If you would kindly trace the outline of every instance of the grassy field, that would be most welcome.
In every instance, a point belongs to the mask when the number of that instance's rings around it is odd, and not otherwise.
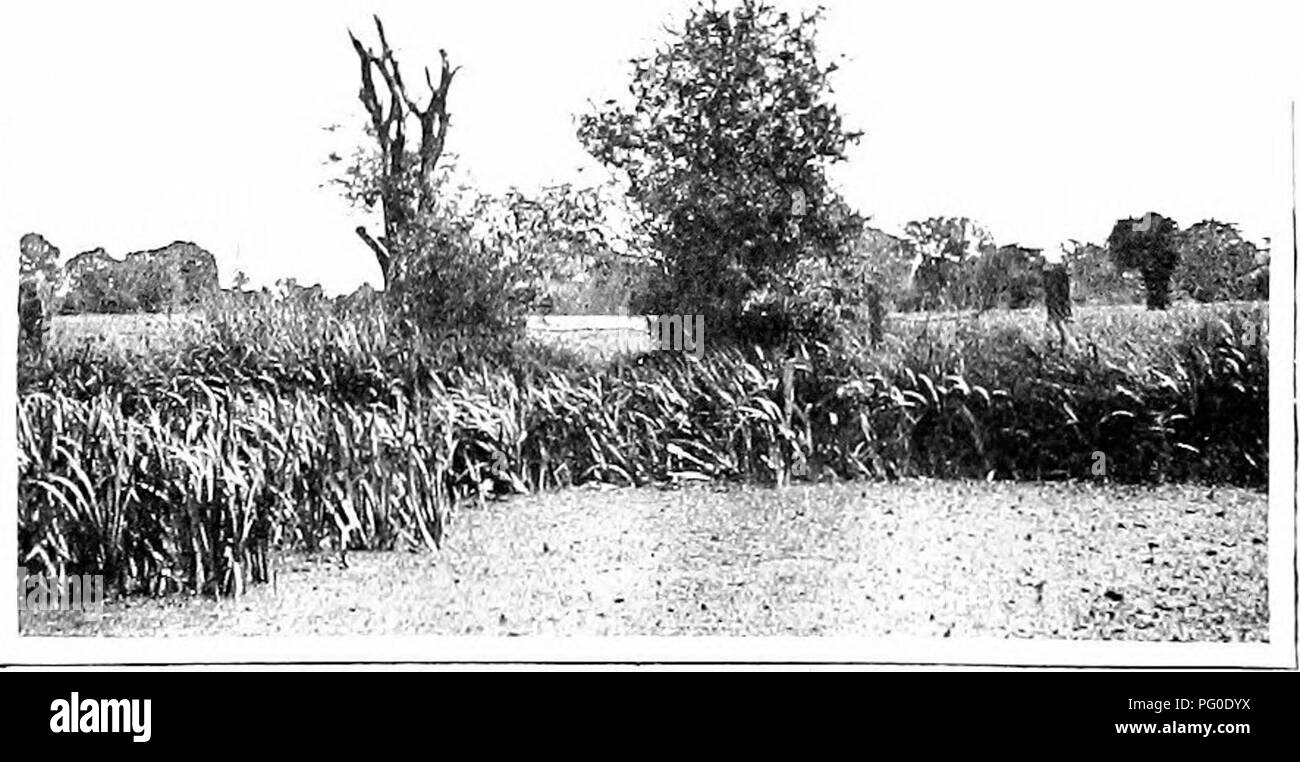
[[[68,315],[56,316],[52,321],[49,340],[61,350],[73,352],[82,351],[95,355],[114,354],[147,354],[171,349],[193,341],[202,335],[202,318],[194,313],[162,314],[141,314]]]
[[[1149,489],[1093,485],[907,481],[887,484],[811,485],[780,490],[718,485],[675,490],[587,488],[468,507],[454,514],[446,546],[438,553],[349,553],[347,569],[332,555],[283,557],[277,585],[257,587],[240,600],[185,596],[114,601],[100,616],[24,614],[20,630],[30,635],[288,635],[425,634],[454,635],[831,635],[1093,639],[1223,642],[1267,640],[1266,497],[1251,491],[1171,486]]]
[[[97,314],[56,316],[52,321],[50,341],[62,351],[88,351],[94,354],[128,353],[141,354],[182,346],[203,336],[204,326],[203,317],[199,312],[170,314]],[[528,319],[528,334],[540,341],[595,357],[612,357],[622,353],[647,351],[651,348],[644,318],[613,315],[593,316],[533,316]]]
[[[95,353],[121,352],[142,354],[184,345],[204,335],[203,319],[197,312],[172,315],[131,314],[57,316],[52,322],[51,341],[64,350],[88,350]],[[1219,303],[1207,305],[1185,302],[1175,304],[1166,312],[1151,312],[1139,305],[1085,306],[1075,308],[1074,338],[1081,346],[1096,345],[1106,351],[1124,342],[1139,343],[1153,333],[1176,337],[1189,324],[1205,324],[1205,317],[1247,312],[1257,315],[1255,340],[1267,340],[1267,305],[1262,303]],[[988,334],[1015,331],[1034,343],[1050,343],[1055,338],[1042,307],[1018,310],[995,310],[980,314],[969,312],[891,314],[886,320],[887,351],[916,346],[918,341],[937,346],[954,346],[970,333]],[[528,335],[538,341],[574,351],[590,359],[605,359],[652,349],[644,317],[620,315],[534,316],[528,319]]]

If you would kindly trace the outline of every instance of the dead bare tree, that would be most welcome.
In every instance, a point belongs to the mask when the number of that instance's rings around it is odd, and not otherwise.
[[[402,253],[403,240],[412,222],[432,211],[435,198],[434,172],[443,153],[449,120],[447,109],[448,92],[459,67],[452,69],[446,50],[440,50],[441,64],[440,77],[436,85],[427,66],[423,71],[430,92],[427,103],[422,106],[410,97],[399,67],[387,40],[382,22],[376,14],[374,18],[380,45],[378,53],[368,49],[349,30],[349,36],[361,65],[361,87],[359,96],[368,113],[381,158],[381,174],[378,179],[384,222],[384,235],[376,240],[361,225],[355,231],[377,257],[387,288]],[[418,124],[418,135],[414,136],[414,145],[408,146],[408,129],[412,117]],[[376,89],[376,71],[382,83],[383,95]]]

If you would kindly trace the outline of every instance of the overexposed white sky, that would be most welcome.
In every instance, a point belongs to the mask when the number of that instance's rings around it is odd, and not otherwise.
[[[358,67],[346,30],[374,42],[371,12],[379,12],[411,83],[443,46],[462,68],[451,91],[449,149],[478,184],[492,191],[598,178],[601,171],[576,141],[574,117],[590,101],[622,96],[631,73],[627,58],[652,50],[668,20],[680,17],[689,0],[465,0],[175,3],[118,0],[102,2],[5,3],[0,10],[0,86],[0,243],[15,253],[22,233],[39,231],[69,255],[101,245],[115,255],[189,239],[215,253],[226,282],[241,268],[258,284],[289,276],[341,293],[380,276],[372,257],[351,231],[360,220],[325,182],[329,152],[349,153],[349,134],[322,130],[328,124],[360,125]],[[834,82],[847,123],[868,133],[834,177],[851,203],[887,231],[932,215],[968,216],[982,223],[1000,242],[1050,245],[1068,239],[1103,240],[1115,219],[1157,209],[1187,225],[1208,217],[1237,222],[1249,238],[1289,242],[1290,162],[1289,102],[1300,88],[1297,5],[1283,2],[883,2],[824,0],[829,12],[821,40],[825,56],[848,56]],[[776,1],[793,10],[813,3]]]

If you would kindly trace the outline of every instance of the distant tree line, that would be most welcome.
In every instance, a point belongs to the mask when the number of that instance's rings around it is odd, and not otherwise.
[[[1268,299],[1269,254],[1243,238],[1235,225],[1214,220],[1202,221],[1182,231],[1175,220],[1153,211],[1140,217],[1121,220],[1116,223],[1107,242],[1110,257],[1118,271],[1140,273],[1148,308],[1165,309],[1174,296],[1182,295],[1199,302]]]
[[[212,254],[192,243],[176,242],[162,248],[131,253],[119,260],[110,256],[101,248],[81,253],[60,264],[60,250],[41,236],[33,233],[24,236],[21,241],[20,272],[24,278],[38,278],[50,286],[52,305],[42,305],[44,311],[63,314],[157,312],[190,307],[219,290],[217,264]]]
[[[1068,242],[1065,249],[1075,303],[1121,304],[1145,302],[1154,309],[1162,309],[1173,299],[1188,299],[1199,302],[1267,300],[1268,296],[1268,253],[1242,237],[1235,225],[1207,219],[1181,231],[1173,220],[1154,214],[1119,222],[1105,244]],[[901,237],[868,228],[854,249],[849,264],[840,268],[839,276],[878,283],[891,298],[893,308],[902,311],[945,309],[1019,309],[1043,302],[1043,252],[1017,244],[999,244],[978,224],[966,218],[939,217],[907,224]]]

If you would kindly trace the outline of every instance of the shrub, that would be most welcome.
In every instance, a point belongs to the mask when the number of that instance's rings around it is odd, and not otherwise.
[[[1171,279],[1179,260],[1178,224],[1173,220],[1151,211],[1143,218],[1121,220],[1116,223],[1108,239],[1108,247],[1113,261],[1120,272],[1136,270],[1141,273],[1146,295],[1148,310],[1166,310],[1170,302]]]
[[[1252,299],[1256,297],[1256,282],[1249,277],[1257,269],[1259,253],[1255,246],[1242,238],[1234,225],[1209,220],[1195,224],[1179,235],[1178,245],[1180,254],[1174,280],[1176,287],[1196,301],[1204,303],[1219,301]]]

